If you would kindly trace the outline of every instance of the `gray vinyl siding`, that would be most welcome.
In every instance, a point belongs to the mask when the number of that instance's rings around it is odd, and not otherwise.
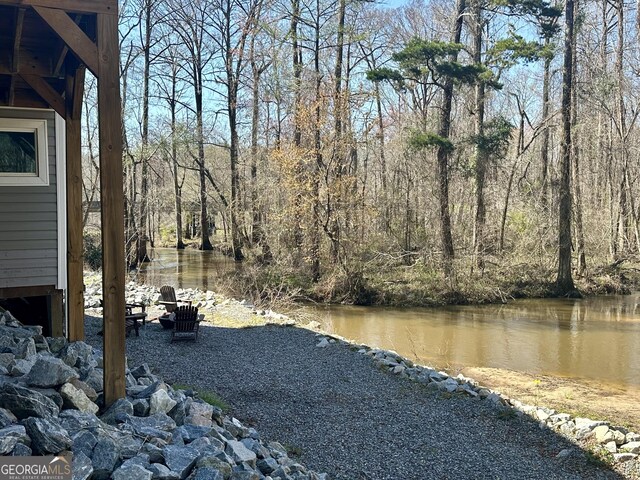
[[[56,285],[58,280],[57,203],[55,114],[51,111],[45,110],[10,109],[0,108],[0,118],[47,119],[47,126],[50,185],[46,186],[0,186],[0,288],[51,285]]]

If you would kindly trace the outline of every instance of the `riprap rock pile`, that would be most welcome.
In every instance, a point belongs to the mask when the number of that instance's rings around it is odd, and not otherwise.
[[[199,399],[196,392],[174,389],[153,373],[146,364],[126,371],[126,397],[117,401],[107,409],[102,408],[103,384],[103,357],[101,352],[82,342],[69,343],[63,338],[43,337],[41,327],[24,326],[7,312],[0,314],[0,454],[19,456],[61,454],[73,452],[73,479],[164,480],[190,479],[195,480],[324,480],[327,476],[309,470],[288,456],[284,447],[276,442],[264,443],[255,429],[246,427],[236,419],[223,414],[222,410]]]

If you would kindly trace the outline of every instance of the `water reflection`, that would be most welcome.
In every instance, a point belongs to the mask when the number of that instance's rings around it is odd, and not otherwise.
[[[166,248],[151,249],[150,255],[153,261],[144,265],[138,270],[132,273],[132,277],[143,283],[156,286],[169,285],[179,288],[197,288],[207,290],[214,287],[214,282],[226,273],[240,267],[232,259],[215,252],[202,252],[192,249],[178,250]]]
[[[320,315],[326,329],[360,342],[395,350],[408,357],[443,367],[469,366],[503,368],[537,374],[547,374],[586,379],[622,386],[640,386],[640,294],[625,296],[594,297],[582,300],[519,300],[506,305],[466,306],[431,309],[336,306],[311,308]],[[154,261],[140,269],[135,275],[139,281],[156,286],[167,284],[180,288],[215,289],[217,280],[227,273],[241,267],[232,260],[217,253],[192,250],[154,249],[152,253]]]
[[[547,374],[595,380],[620,386],[640,385],[640,318],[638,310],[640,295],[589,298],[584,300],[523,300],[504,305],[450,307],[434,309],[408,309],[334,306],[317,308],[326,329],[361,342],[395,350],[404,355],[441,366],[473,366],[503,368],[537,374]]]

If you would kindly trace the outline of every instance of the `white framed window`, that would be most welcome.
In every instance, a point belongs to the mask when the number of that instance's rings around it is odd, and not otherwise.
[[[49,177],[47,135],[47,120],[0,118],[0,185],[10,186],[49,185]]]

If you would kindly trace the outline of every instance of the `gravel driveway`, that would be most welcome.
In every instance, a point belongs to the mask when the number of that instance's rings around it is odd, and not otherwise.
[[[240,329],[224,328],[202,325],[198,342],[169,343],[170,334],[155,322],[141,329],[141,337],[130,336],[127,340],[129,363],[135,366],[145,361],[167,380],[216,392],[230,404],[234,415],[247,424],[255,426],[264,438],[281,442],[309,468],[330,473],[330,478],[351,480],[476,479],[560,479],[624,478],[618,474],[588,462],[578,448],[534,422],[499,413],[486,402],[428,391],[422,386],[377,369],[370,358],[339,344],[316,349],[317,338],[313,332],[301,328],[268,326]],[[100,321],[89,317],[87,324],[87,341],[100,347],[102,339],[96,335]],[[574,452],[566,459],[554,458],[560,450],[572,448]]]

